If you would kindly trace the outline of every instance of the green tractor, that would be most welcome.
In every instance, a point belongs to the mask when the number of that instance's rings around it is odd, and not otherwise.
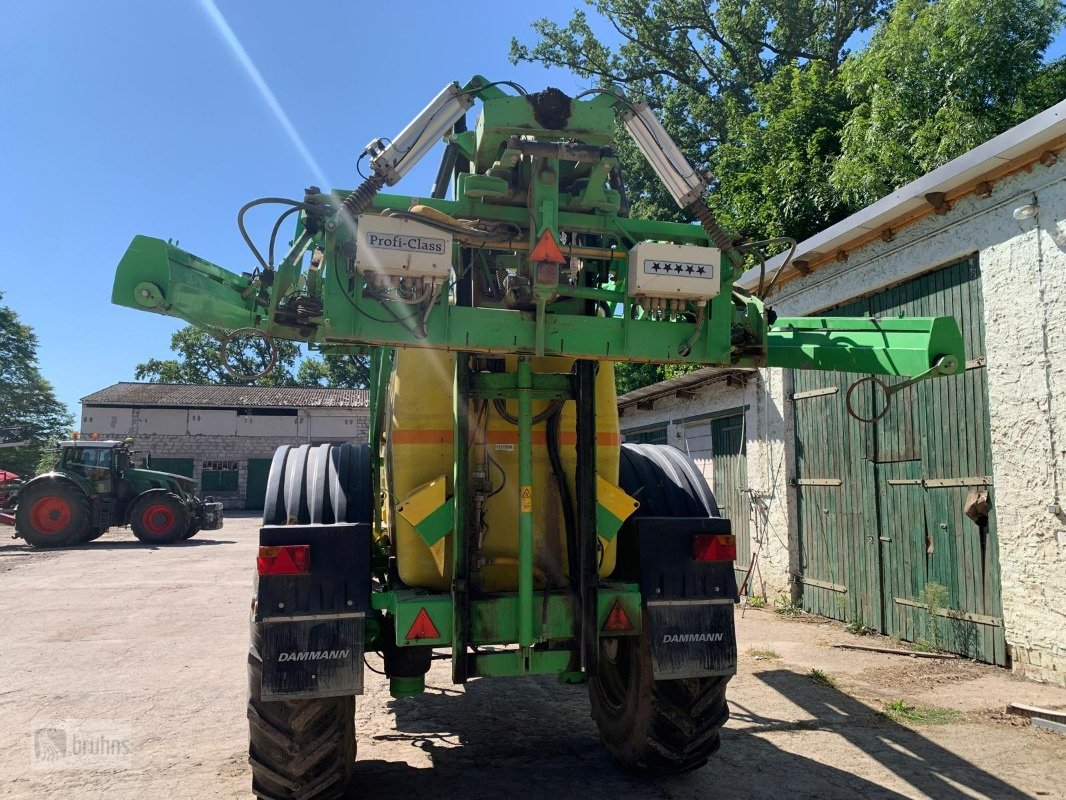
[[[130,445],[132,440],[116,441],[69,440],[59,443],[60,457],[53,469],[26,482],[21,488],[14,518],[16,534],[35,547],[60,547],[86,543],[99,537],[111,527],[129,525],[138,539],[149,544],[169,544],[189,538],[202,529],[211,530],[220,528],[223,522],[222,503],[198,499],[194,494],[196,482],[184,476],[134,466]]]

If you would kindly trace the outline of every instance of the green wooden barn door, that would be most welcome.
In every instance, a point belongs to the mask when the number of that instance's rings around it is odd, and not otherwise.
[[[265,501],[266,486],[272,459],[248,459],[247,465],[248,469],[245,503],[245,509],[263,509]]]
[[[723,517],[731,520],[732,530],[736,538],[737,556],[735,565],[738,571],[738,586],[747,572],[751,555],[750,529],[749,525],[750,509],[747,475],[746,442],[743,413],[710,420],[713,469],[713,491]]]
[[[976,255],[872,297],[872,311],[879,316],[916,316],[955,315],[963,332],[968,367],[965,374],[918,384],[899,394],[889,415],[873,426],[880,512],[880,536],[884,574],[882,594],[887,632],[992,663],[1006,664],[1000,593],[995,513],[973,520],[965,514],[968,498],[986,492],[991,506],[993,492],[984,347],[983,309],[980,269]]]
[[[860,376],[846,373],[805,372],[794,372],[794,390],[791,397],[796,421],[796,472],[792,480],[797,498],[800,575],[803,609],[843,621],[856,621],[880,629],[882,620],[876,498],[872,466],[866,458],[872,432],[846,414],[843,400],[849,385]],[[830,316],[865,316],[868,312],[868,301],[864,300],[826,312]]]
[[[986,492],[993,503],[980,272],[975,256],[828,313],[832,315],[918,316],[955,314],[965,337],[968,368],[964,375],[924,382],[895,395],[889,414],[873,425],[860,424],[846,415],[843,396],[858,374],[795,372],[793,398],[796,438],[796,485],[803,608],[815,613],[864,624],[911,641],[935,641],[941,648],[1002,665],[1006,659],[1000,604],[998,554],[994,511],[976,522],[964,514],[971,492]],[[859,403],[873,403],[872,389]]]

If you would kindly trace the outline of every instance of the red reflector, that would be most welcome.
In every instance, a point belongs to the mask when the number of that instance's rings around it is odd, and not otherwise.
[[[697,534],[693,537],[693,558],[697,561],[736,561],[736,541],[734,535],[723,535]]]
[[[529,255],[530,262],[549,262],[557,264],[562,264],[566,261],[552,233],[550,228],[546,228],[540,237]]]
[[[409,640],[428,639],[437,639],[441,638],[439,631],[433,623],[425,608],[422,608],[417,615],[413,623],[407,633],[405,638]]]
[[[633,627],[629,618],[619,600],[616,600],[611,609],[603,626],[602,630],[608,632],[616,632],[631,631]]]
[[[310,572],[310,545],[287,545],[283,546],[259,546],[257,565],[258,575],[281,575],[304,574]]]

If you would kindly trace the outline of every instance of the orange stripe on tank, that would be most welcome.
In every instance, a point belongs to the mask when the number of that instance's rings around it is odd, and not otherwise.
[[[392,430],[391,435],[391,443],[396,444],[449,444],[453,442],[453,431],[449,429],[409,429],[407,430]],[[490,444],[505,444],[518,445],[518,430],[489,430],[486,441]],[[597,446],[621,446],[621,437],[620,433],[601,432],[596,436]],[[559,435],[560,445],[576,446],[576,431],[561,431]],[[546,431],[535,429],[532,433],[532,443],[537,446],[546,446]]]
[[[449,444],[453,442],[453,429],[415,429],[395,430],[390,433],[390,441],[394,444]]]

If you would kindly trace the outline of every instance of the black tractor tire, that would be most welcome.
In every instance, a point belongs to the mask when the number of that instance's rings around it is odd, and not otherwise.
[[[189,524],[182,538],[184,540],[191,538],[197,534],[201,529],[199,523],[194,519],[190,519]]]
[[[166,489],[151,489],[138,496],[130,508],[130,525],[135,536],[141,541],[147,544],[165,545],[174,543],[183,539],[190,521],[190,513],[183,499]]]
[[[95,540],[102,536],[109,529],[105,527],[91,527],[81,539],[81,543],[87,543]]]
[[[90,502],[84,491],[70,480],[58,477],[43,477],[29,482],[22,488],[15,516],[17,532],[32,546],[40,548],[64,547],[79,544],[90,528],[91,516]]]
[[[654,681],[647,626],[642,626],[642,635],[602,639],[598,669],[588,682],[592,714],[610,755],[622,768],[664,775],[683,773],[702,767],[720,745],[719,731],[728,719],[726,689],[730,676]],[[635,515],[660,517],[719,516],[719,510],[704,476],[684,453],[667,445],[623,444],[621,456],[620,487],[642,503]]]
[[[261,697],[262,665],[259,646],[260,626],[252,621],[248,669],[249,760],[252,770],[252,793],[265,800],[328,800],[343,797],[351,780],[356,752],[354,695],[317,699],[265,701]],[[281,446],[274,455],[267,483],[263,521],[265,525],[326,524],[341,522],[372,522],[373,512],[369,445],[338,444]]]
[[[264,701],[261,696],[262,664],[259,652],[259,625],[252,622],[252,641],[248,662],[249,690],[248,708],[249,730],[249,760],[252,770],[252,789],[256,797],[266,800],[330,800],[343,797],[351,780],[356,754],[355,729],[355,695],[303,700]]]
[[[371,522],[373,518],[372,481],[369,444],[280,446],[275,453],[268,476],[263,518],[265,525],[308,524],[328,524],[340,522]]]

